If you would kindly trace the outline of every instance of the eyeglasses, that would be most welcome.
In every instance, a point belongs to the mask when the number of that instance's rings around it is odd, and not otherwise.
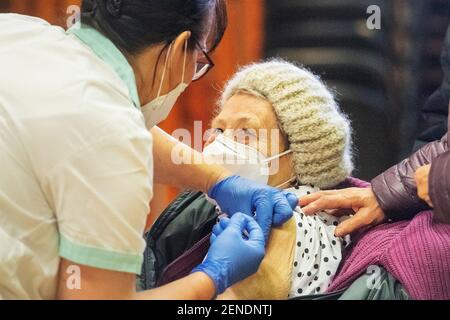
[[[196,44],[196,45],[201,52],[202,52],[205,57],[207,61],[207,63],[197,61],[196,66],[196,70],[193,79],[193,81],[197,81],[204,77],[215,65],[211,58],[209,56],[205,49],[203,49],[203,48],[197,40],[195,40]]]

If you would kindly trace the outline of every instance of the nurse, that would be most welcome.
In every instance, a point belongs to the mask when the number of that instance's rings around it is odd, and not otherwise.
[[[209,299],[256,271],[264,255],[264,245],[272,225],[280,225],[289,219],[298,201],[296,197],[233,175],[221,167],[201,163],[177,165],[171,158],[171,149],[180,144],[155,126],[166,118],[178,97],[190,83],[203,77],[214,66],[208,55],[219,43],[226,28],[226,8],[223,0],[84,0],[82,4],[81,27],[65,31],[36,18],[10,14],[0,16],[0,299],[49,299],[106,298]],[[142,237],[151,199],[153,182],[200,190],[207,193],[226,212],[232,215],[230,224],[219,237],[215,238],[205,261],[185,278],[161,288],[139,293],[135,292],[135,276],[140,273],[145,243]],[[188,147],[181,147],[185,154],[201,157]]]

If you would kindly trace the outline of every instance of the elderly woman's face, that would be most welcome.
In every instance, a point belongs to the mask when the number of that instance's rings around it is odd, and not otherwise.
[[[223,134],[236,140],[241,143],[250,144],[267,157],[274,156],[283,152],[289,148],[287,139],[279,128],[275,112],[273,110],[272,106],[268,101],[246,93],[235,93],[223,106],[219,114],[213,119],[212,124],[213,134],[208,140],[206,145],[210,144],[218,134]],[[293,176],[292,154],[283,156],[279,160],[279,170],[269,178],[269,184],[274,186],[285,182]],[[256,144],[252,143],[257,140]]]

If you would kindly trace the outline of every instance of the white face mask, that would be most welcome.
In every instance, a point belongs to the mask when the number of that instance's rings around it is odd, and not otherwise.
[[[272,161],[292,152],[291,149],[269,158],[264,155],[253,147],[235,141],[222,134],[217,136],[213,142],[204,148],[203,155],[205,155],[207,162],[224,166],[233,173],[267,186],[270,173],[269,164]],[[285,185],[289,182],[293,181],[296,178],[294,177],[279,186]]]
[[[188,84],[184,83],[186,62],[187,50],[187,40],[185,44],[185,49],[183,63],[183,70],[181,83],[175,88],[165,95],[161,96],[161,92],[162,88],[165,78],[166,72],[168,65],[169,55],[172,48],[172,43],[170,46],[166,55],[164,68],[160,85],[157,97],[141,108],[143,114],[145,119],[146,125],[149,130],[153,127],[166,119],[176,102],[179,97],[185,90],[188,86]]]

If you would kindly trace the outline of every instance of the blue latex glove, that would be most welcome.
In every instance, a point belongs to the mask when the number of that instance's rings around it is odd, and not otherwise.
[[[219,221],[213,228],[210,240],[212,244],[215,240],[223,231],[229,224],[231,220],[230,218],[226,217],[222,217]]]
[[[236,176],[232,176],[221,181],[209,190],[208,196],[216,201],[220,207],[222,211],[231,216],[236,212],[241,212],[253,217],[256,210],[256,220],[262,229],[266,240],[268,239],[272,224],[276,226],[280,226],[292,217],[293,211],[298,203],[298,199],[294,194],[281,191],[266,185],[261,185],[251,180]]]
[[[204,272],[212,279],[216,287],[216,293],[221,294],[229,287],[253,274],[257,271],[265,253],[265,243],[263,234],[261,229],[254,219],[241,213],[236,213],[231,219],[227,219],[226,223],[211,236],[211,246],[204,262],[195,268],[192,272]],[[248,239],[244,239],[243,234],[245,230],[248,235]]]

